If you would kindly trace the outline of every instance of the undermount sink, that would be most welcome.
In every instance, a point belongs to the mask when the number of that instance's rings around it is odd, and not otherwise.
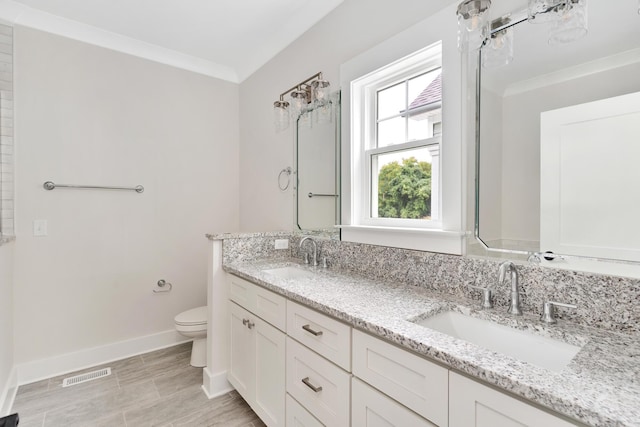
[[[273,275],[283,279],[293,280],[297,279],[313,277],[314,273],[297,267],[291,266],[290,266],[261,270],[265,273]]]
[[[567,366],[579,351],[581,347],[565,343],[558,340],[505,326],[494,322],[469,316],[453,311],[445,311],[422,320],[414,321],[418,325],[426,327],[458,339],[472,343],[489,350],[504,354],[525,362],[553,371],[560,371]]]

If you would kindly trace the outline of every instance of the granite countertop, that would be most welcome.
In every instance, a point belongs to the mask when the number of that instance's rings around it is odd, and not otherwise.
[[[248,262],[225,263],[225,270],[345,322],[358,329],[366,331],[467,374],[589,425],[598,426],[640,426],[640,341],[637,335],[628,335],[561,322],[548,326],[542,324],[537,317],[526,315],[516,318],[509,316],[501,309],[479,310],[479,301],[457,299],[413,286],[371,280],[348,272],[301,265],[298,260],[264,260]],[[567,367],[557,373],[483,348],[410,322],[449,309],[484,318],[583,347]],[[294,280],[287,280],[261,270],[292,265],[309,270],[316,274]]]

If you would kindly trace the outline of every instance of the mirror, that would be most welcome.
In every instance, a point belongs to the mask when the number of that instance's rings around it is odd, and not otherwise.
[[[339,224],[340,198],[340,92],[335,92],[330,98],[330,102],[309,109],[299,116],[296,127],[295,150],[295,213],[296,229],[309,231],[316,230],[333,230],[335,225]]]
[[[476,146],[476,240],[468,245],[468,254],[528,258],[532,253],[550,251],[559,256],[535,257],[531,259],[559,267],[626,274],[627,266],[636,272],[640,261],[640,233],[637,221],[640,216],[640,176],[636,162],[640,151],[637,142],[640,137],[640,96],[629,95],[640,91],[640,18],[637,0],[602,1],[588,0],[588,35],[571,43],[553,44],[548,43],[550,24],[534,24],[524,21],[513,26],[514,56],[508,65],[495,68],[478,67]],[[527,1],[493,1],[492,16],[526,10]],[[617,264],[611,272],[586,266],[590,260],[604,266],[603,260],[612,260]],[[488,50],[481,48],[479,63]],[[629,105],[619,110],[620,103]]]

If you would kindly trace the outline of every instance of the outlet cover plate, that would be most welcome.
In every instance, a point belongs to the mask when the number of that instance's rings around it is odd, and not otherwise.
[[[289,245],[289,243],[288,239],[276,239],[275,242],[275,249],[288,249]]]

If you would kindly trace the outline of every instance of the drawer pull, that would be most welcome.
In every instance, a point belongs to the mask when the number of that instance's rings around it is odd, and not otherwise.
[[[246,325],[250,322],[249,321],[248,319],[243,319],[242,322],[244,326],[248,326]]]
[[[247,325],[248,328],[251,329],[255,326],[255,323],[250,321],[249,321]]]
[[[317,337],[318,336],[320,336],[324,333],[321,331],[316,331],[311,328],[309,324],[302,326],[302,330],[303,329],[308,332]]]
[[[316,393],[322,391],[322,386],[315,386],[310,382],[309,377],[306,377],[301,380],[304,384]]]

